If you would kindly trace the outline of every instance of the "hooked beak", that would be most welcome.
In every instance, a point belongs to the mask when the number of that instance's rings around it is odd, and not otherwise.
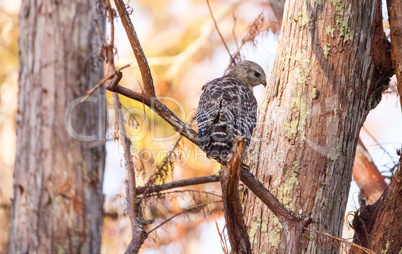
[[[265,88],[267,85],[267,84],[266,80],[262,80],[261,83]]]

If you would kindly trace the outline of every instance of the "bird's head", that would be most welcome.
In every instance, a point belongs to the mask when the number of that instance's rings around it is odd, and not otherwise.
[[[234,68],[231,72],[234,75],[239,79],[244,82],[247,86],[252,87],[262,84],[263,84],[265,88],[267,84],[266,79],[266,75],[264,71],[261,67],[261,66],[254,62],[246,60],[244,60],[235,67]]]

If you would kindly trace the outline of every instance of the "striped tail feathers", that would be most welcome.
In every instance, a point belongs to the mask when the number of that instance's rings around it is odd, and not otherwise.
[[[215,158],[219,157],[223,160],[227,160],[231,152],[231,148],[232,148],[236,130],[234,124],[234,117],[233,113],[229,110],[225,110],[225,108],[220,108],[219,115],[213,125],[211,129],[210,136],[210,142],[208,146],[207,153],[207,157],[211,158]]]
[[[207,157],[210,158],[216,158],[220,157],[221,159],[226,160],[230,153],[230,152],[232,145],[229,139],[227,131],[228,130],[227,125],[228,124],[224,123],[219,122],[215,124],[214,124],[211,132],[211,136],[210,141],[208,145],[207,152]]]

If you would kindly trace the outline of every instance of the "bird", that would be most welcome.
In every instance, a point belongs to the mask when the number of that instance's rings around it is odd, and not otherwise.
[[[205,151],[208,158],[228,162],[234,142],[235,136],[246,136],[245,151],[250,143],[252,134],[256,124],[258,103],[253,93],[253,87],[261,84],[267,86],[266,75],[261,66],[254,62],[248,60],[244,60],[238,64],[224,76],[212,80],[203,85],[202,92],[197,110],[196,117],[198,132],[199,145],[202,150]]]

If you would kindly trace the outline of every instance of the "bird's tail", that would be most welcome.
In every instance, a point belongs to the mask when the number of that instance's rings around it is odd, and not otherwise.
[[[232,142],[233,142],[230,138],[228,134],[231,133],[229,132],[227,123],[224,122],[220,122],[213,125],[211,132],[210,140],[208,149],[207,150],[207,157],[215,159],[218,158],[225,161],[228,159],[231,152]]]

